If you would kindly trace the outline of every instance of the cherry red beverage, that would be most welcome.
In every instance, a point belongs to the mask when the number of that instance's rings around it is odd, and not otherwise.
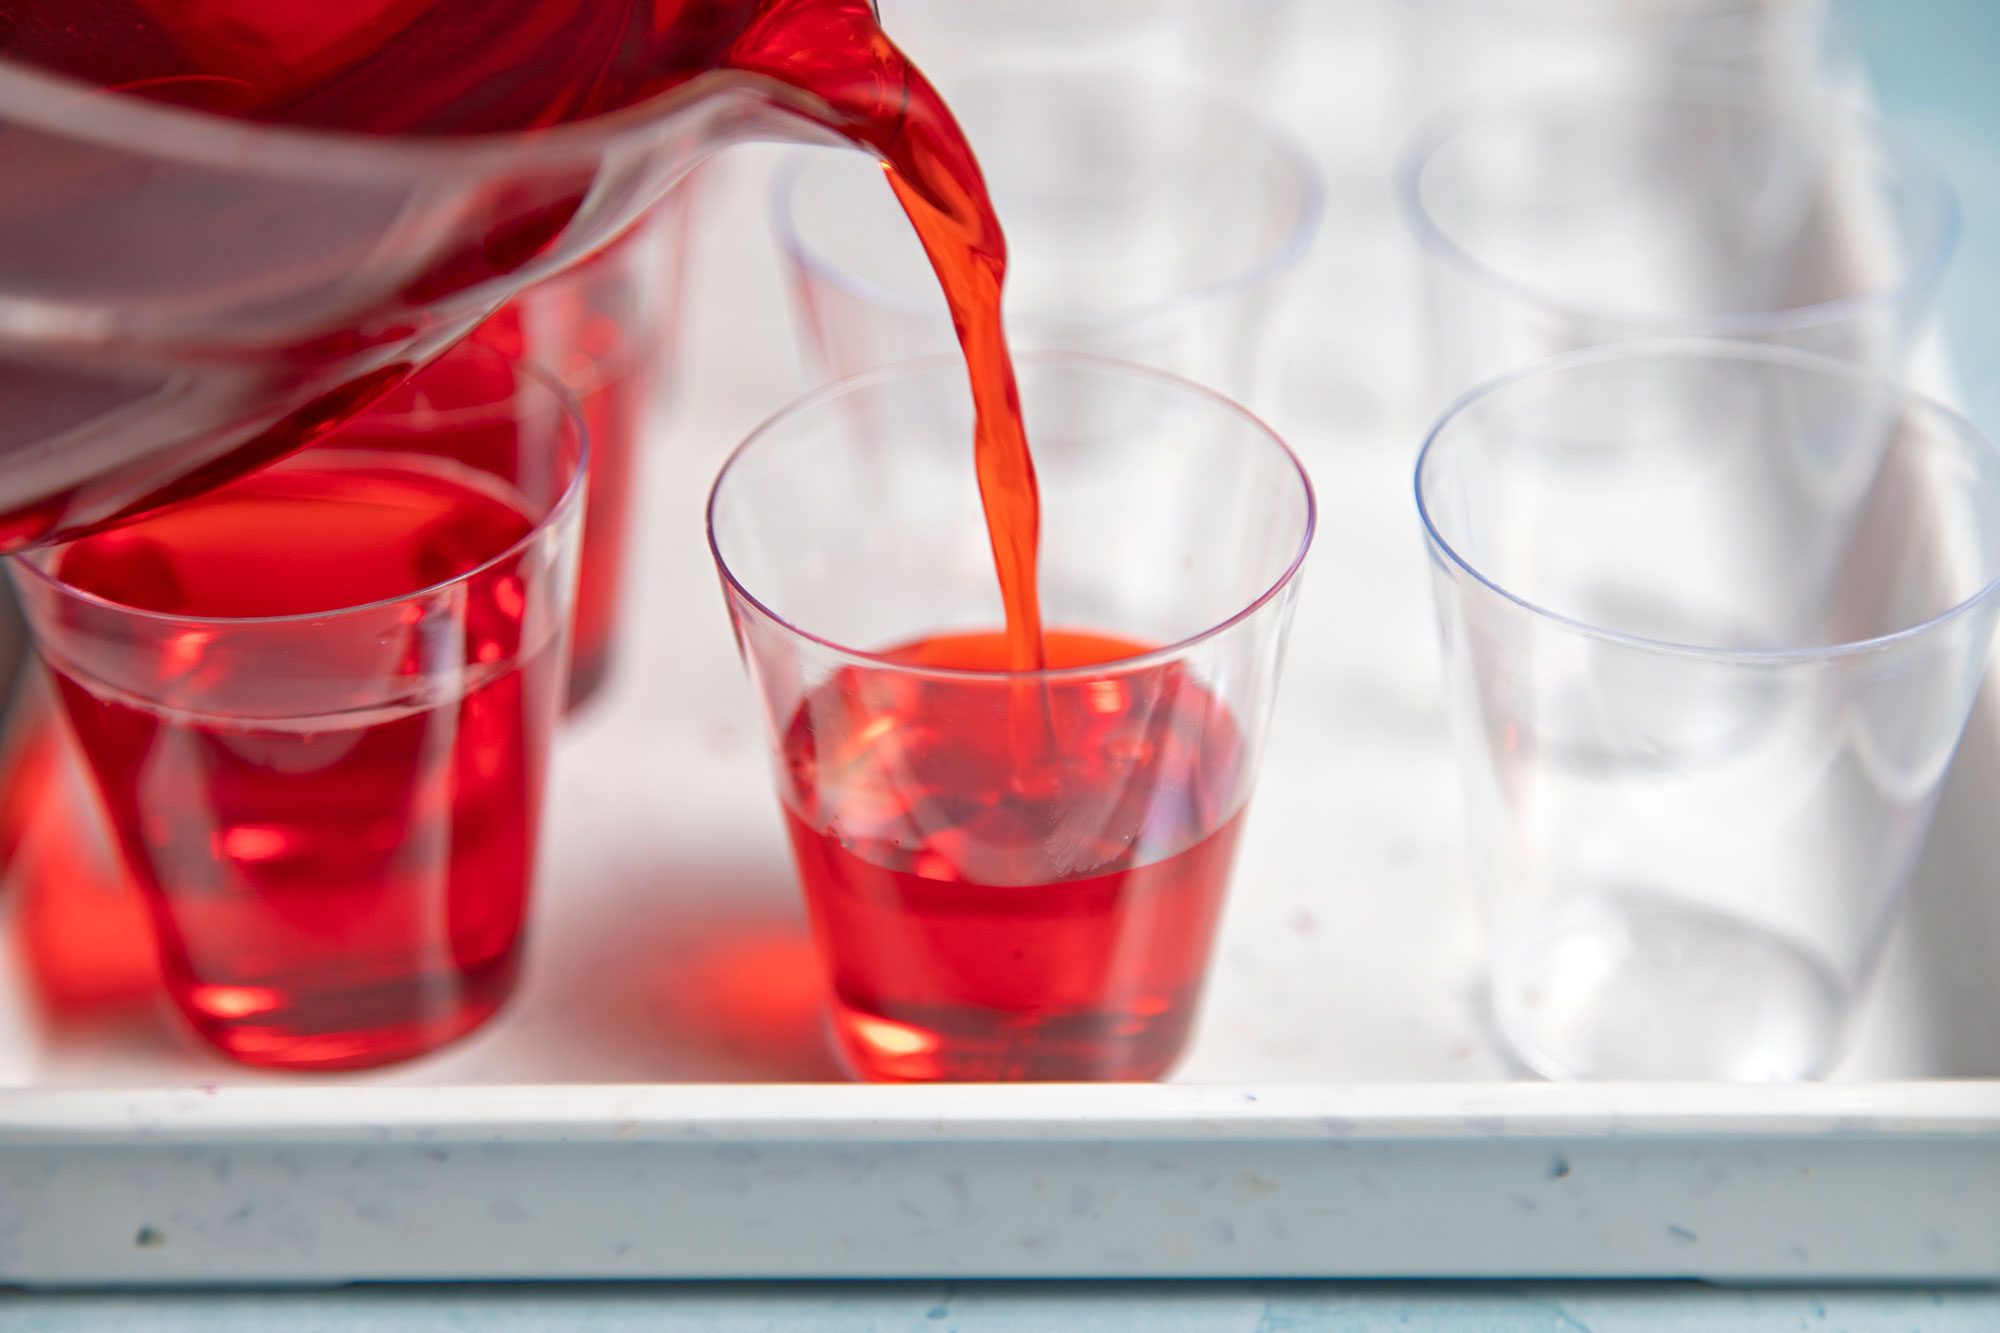
[[[473,335],[474,341],[513,359],[527,360],[557,375],[577,399],[590,439],[589,478],[572,638],[567,706],[575,708],[602,687],[611,666],[622,597],[639,453],[678,360],[676,347],[691,204],[685,184],[648,221],[598,255],[557,278],[537,285],[490,317]],[[426,380],[450,369],[450,355],[423,373]]]
[[[19,789],[28,824],[7,860],[10,890],[19,894],[14,921],[21,962],[51,1025],[89,1024],[122,1011],[147,1009],[161,992],[159,953],[145,903],[106,829],[87,775],[71,752],[72,741],[37,689],[32,693],[36,712],[27,720],[33,762],[21,772],[33,782]]]
[[[49,654],[64,706],[155,923],[168,990],[200,1034],[240,1060],[291,1067],[341,1068],[375,1064],[427,1050],[481,1023],[511,988],[534,857],[540,794],[562,671],[562,635],[527,616],[533,572],[521,544],[535,524],[502,484],[448,459],[327,448],[64,551],[53,573],[74,591],[185,624],[157,663],[159,698],[143,698],[99,680],[55,639]],[[432,605],[390,603],[378,623],[408,625],[400,637],[371,628],[330,653],[319,613],[366,606],[457,579],[452,596]],[[255,652],[227,652],[228,623],[256,617],[302,617],[258,626]],[[290,685],[256,667],[302,658],[318,664]],[[233,700],[230,713],[178,706],[166,699]]]
[[[815,928],[832,973],[833,1021],[842,1050],[859,1073],[874,1079],[1082,1080],[1155,1078],[1177,1058],[1194,1016],[1238,835],[1243,744],[1227,709],[1177,662],[1046,680],[1038,689],[1000,676],[951,675],[952,670],[1006,671],[1012,656],[1003,633],[935,637],[883,655],[916,671],[847,667],[803,701],[784,740],[787,822]],[[1124,640],[1056,629],[1045,638],[1052,668],[1112,663],[1145,650]],[[1048,729],[1024,750],[1018,708],[1023,687],[1035,696]]]
[[[560,376],[575,397],[590,443],[587,492],[571,642],[571,664],[565,702],[571,707],[585,700],[601,685],[609,667],[627,545],[636,450],[649,388],[633,338],[612,314],[594,309],[572,279],[591,280],[595,259],[584,270],[504,308],[472,335],[475,341],[513,359],[528,359]],[[424,371],[419,383],[428,383],[454,368],[451,355]],[[438,391],[451,394],[451,385],[442,384]]]
[[[648,390],[645,371],[636,365],[603,359],[588,368],[591,377],[573,383],[591,441],[590,490],[586,506],[572,634],[572,657],[566,697],[569,707],[582,703],[600,688],[609,672],[623,584],[638,440],[643,429]]]

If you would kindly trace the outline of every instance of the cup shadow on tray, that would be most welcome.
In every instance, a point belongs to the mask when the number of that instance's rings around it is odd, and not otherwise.
[[[822,971],[791,880],[741,866],[658,863],[632,869],[593,889],[593,903],[551,927],[543,951],[530,944],[529,977],[516,1009],[492,1036],[495,1045],[519,1043],[513,1051],[491,1051],[491,1064],[534,1071],[536,1076],[599,1081],[737,1082],[842,1080],[824,1033]]]

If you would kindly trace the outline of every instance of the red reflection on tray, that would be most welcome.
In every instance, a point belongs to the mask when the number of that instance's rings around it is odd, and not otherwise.
[[[10,849],[10,878],[18,894],[17,944],[37,994],[55,1017],[71,1017],[150,1006],[162,990],[152,927],[144,901],[122,867],[60,729],[41,720],[23,747],[10,773],[0,817]]]
[[[702,931],[699,949],[665,967],[652,969],[658,981],[645,1007],[647,1030],[643,1039],[648,1047],[668,1047],[700,1057],[704,1065],[743,1078],[812,1081],[840,1077],[827,1053],[823,1038],[824,974],[805,925],[793,918],[692,921],[687,929]]]

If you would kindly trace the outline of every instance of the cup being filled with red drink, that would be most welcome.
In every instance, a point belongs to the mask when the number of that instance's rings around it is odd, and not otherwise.
[[[120,529],[21,557],[13,574],[30,627],[126,861],[150,908],[169,995],[198,1034],[237,1060],[271,1067],[337,1069],[376,1065],[421,1054],[478,1027],[510,993],[518,966],[552,732],[562,704],[583,505],[587,437],[573,401],[550,377],[469,344],[365,414],[273,467]]]
[[[1304,471],[1279,437],[1231,401],[1166,373],[1067,352],[1022,356],[1019,389],[1039,497],[1039,642],[1028,646],[1041,665],[1022,670],[1021,617],[1006,614],[995,575],[995,548],[1020,549],[1024,533],[988,529],[970,454],[972,410],[957,360],[916,361],[844,380],[803,399],[759,428],[728,461],[710,498],[710,537],[742,653],[770,725],[781,805],[815,934],[831,979],[830,1019],[840,1053],[855,1073],[876,1080],[1126,1080],[1159,1077],[1178,1059],[1193,1025],[1268,720],[1315,504]]]

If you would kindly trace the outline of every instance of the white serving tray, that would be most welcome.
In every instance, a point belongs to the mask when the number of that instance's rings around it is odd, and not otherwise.
[[[1279,709],[1196,1042],[1169,1086],[873,1088],[842,1085],[820,1035],[815,977],[751,698],[741,679],[701,530],[704,489],[727,449],[804,384],[758,199],[770,154],[738,149],[707,181],[684,368],[644,474],[626,637],[614,680],[561,740],[527,976],[516,1002],[489,1028],[449,1052],[377,1075],[261,1076],[204,1053],[154,1004],[59,1023],[42,1007],[11,940],[0,940],[0,1281],[26,1284],[296,1282],[442,1277],[1680,1275],[1747,1280],[2000,1279],[2000,689],[1980,706],[1955,769],[1911,906],[1849,1056],[1831,1083],[1788,1087],[1549,1085],[1520,1080],[1495,1053],[1476,1005],[1478,953],[1408,469],[1427,412],[1415,367],[1416,269],[1388,208],[1387,166],[1396,138],[1389,2],[1322,7],[1290,110],[1327,170],[1331,205],[1271,414],[1313,469],[1323,507]]]

